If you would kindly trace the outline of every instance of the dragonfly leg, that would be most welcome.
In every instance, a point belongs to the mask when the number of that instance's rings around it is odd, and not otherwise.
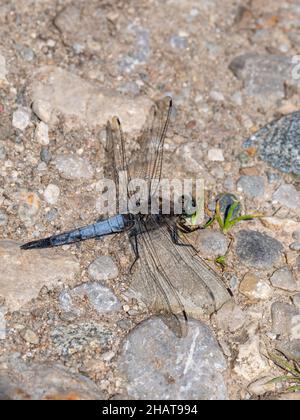
[[[132,232],[129,236],[129,238],[135,257],[135,258],[132,264],[131,263],[130,271],[129,269],[131,275],[132,274],[134,265],[135,265],[139,258],[140,258],[138,246],[137,234],[136,232]]]
[[[171,231],[171,236],[172,242],[176,245],[181,246],[185,246],[192,247],[194,246],[188,243],[184,243],[181,241],[180,240],[179,234],[179,230],[177,226],[174,226]]]

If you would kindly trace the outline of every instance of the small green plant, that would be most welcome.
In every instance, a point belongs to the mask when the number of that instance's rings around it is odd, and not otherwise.
[[[269,383],[284,383],[286,386],[285,392],[296,392],[300,391],[300,364],[293,360],[289,360],[285,357],[277,354],[271,353],[273,354],[269,354],[269,357],[273,362],[276,365],[286,372],[286,374],[282,376],[277,377],[271,380]]]
[[[237,200],[235,200],[229,205],[227,210],[222,213],[221,210],[221,204],[220,200],[216,200],[216,207],[214,216],[205,224],[204,228],[211,226],[216,220],[220,228],[224,234],[228,233],[228,232],[233,226],[239,222],[244,221],[252,220],[255,218],[259,218],[263,217],[263,214],[257,213],[250,215],[236,215],[237,211],[240,207],[240,202]]]

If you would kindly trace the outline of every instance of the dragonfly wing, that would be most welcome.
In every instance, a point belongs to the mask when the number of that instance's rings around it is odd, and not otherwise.
[[[186,315],[199,318],[200,314],[211,314],[222,306],[225,302],[229,300],[230,296],[218,274],[211,269],[201,258],[196,255],[191,247],[175,245],[172,241],[170,233],[170,227],[167,223],[155,227],[156,221],[152,217],[146,223],[147,231],[141,234],[138,239],[140,258],[137,264],[141,267],[134,271],[131,287],[155,312],[168,314],[167,318],[180,320],[179,314],[183,314],[183,320]],[[171,327],[175,333],[177,328]],[[181,330],[184,324],[181,320]]]
[[[168,127],[172,108],[172,99],[169,97],[165,97],[156,102],[151,108],[141,135],[138,140],[139,148],[134,157],[134,161],[132,167],[132,175],[138,179],[143,179],[147,181],[150,193],[154,195],[157,189],[158,183],[161,177],[162,167],[164,142]]]
[[[125,143],[124,136],[121,125],[120,121],[117,117],[113,117],[112,120],[107,122],[106,129],[106,150],[105,177],[110,178],[114,181],[116,188],[116,193],[117,203],[119,203],[121,193],[120,189],[120,185],[125,185],[125,188],[127,188],[127,184],[130,180],[128,165],[125,148]],[[124,181],[126,182],[122,184],[121,176],[125,176]]]

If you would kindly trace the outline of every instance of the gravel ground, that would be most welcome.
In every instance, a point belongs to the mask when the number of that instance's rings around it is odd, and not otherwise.
[[[103,399],[154,398],[243,399],[282,398],[282,387],[268,384],[269,379],[282,373],[265,355],[278,349],[290,358],[300,361],[300,106],[299,86],[300,6],[294,1],[189,0],[113,1],[2,1],[0,8],[0,397],[16,399]],[[245,214],[261,212],[267,217],[234,225],[227,239],[217,228],[193,233],[192,238],[201,255],[213,265],[214,258],[228,252],[226,269],[215,266],[233,297],[216,313],[209,317],[194,309],[188,336],[178,340],[146,306],[129,291],[128,268],[133,257],[126,237],[109,237],[52,250],[21,252],[18,244],[99,220],[98,197],[104,164],[105,122],[116,114],[122,120],[130,155],[152,101],[167,94],[173,97],[174,107],[166,142],[164,175],[175,177],[204,177],[210,207],[220,192],[236,194]],[[193,300],[193,291],[183,284],[185,298]]]

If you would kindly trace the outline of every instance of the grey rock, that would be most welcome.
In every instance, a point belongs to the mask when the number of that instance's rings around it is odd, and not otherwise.
[[[85,50],[85,46],[79,43],[74,43],[72,46],[73,51],[78,55],[83,53]]]
[[[47,146],[49,143],[49,130],[48,125],[42,121],[37,125],[35,133],[35,138],[38,142],[40,144],[43,146]]]
[[[13,241],[5,240],[0,241],[0,295],[5,298],[6,306],[12,311],[17,310],[28,302],[37,297],[42,287],[45,285],[50,288],[63,282],[74,279],[80,268],[79,263],[75,257],[61,250],[54,252],[51,250],[41,250],[23,251],[19,249],[19,244]]]
[[[270,280],[274,288],[275,287],[284,290],[292,292],[298,290],[298,285],[294,277],[292,272],[287,268],[289,267],[283,267],[283,268],[276,270],[271,277]]]
[[[101,392],[93,382],[85,376],[76,373],[72,373],[64,365],[57,363],[25,363],[21,358],[16,355],[12,355],[8,358],[2,358],[0,361],[0,400],[99,400],[104,398]]]
[[[280,175],[276,173],[268,171],[266,172],[268,180],[268,181],[270,184],[274,184],[274,183],[279,181],[280,177]]]
[[[226,330],[232,332],[234,332],[242,328],[246,320],[246,316],[242,309],[232,301],[228,301],[230,302],[225,303],[222,308],[218,311],[216,315],[216,319],[218,326],[221,330]]]
[[[192,172],[201,173],[203,168],[201,164],[203,157],[203,153],[199,147],[199,142],[190,142],[182,144],[177,148],[175,153],[177,158],[181,164],[183,168],[184,173],[190,173]]]
[[[111,257],[107,256],[101,256],[92,262],[88,268],[88,272],[89,276],[92,280],[97,281],[104,282],[110,279],[113,279],[117,277],[119,273],[117,265],[115,263]]]
[[[284,56],[268,55],[260,55],[253,53],[248,53],[237,57],[230,63],[229,67],[236,77],[244,82],[245,93],[249,96],[255,97],[264,105],[272,105],[279,99],[283,99],[285,96],[285,82],[291,80],[292,64],[290,59]]]
[[[277,240],[271,237],[266,234],[261,233],[257,231],[243,230],[238,233],[237,237],[236,252],[239,258],[245,265],[256,268],[261,269],[268,269],[272,267],[279,259],[283,248],[282,244]]]
[[[18,49],[20,56],[25,60],[29,62],[33,61],[35,57],[35,54],[33,50],[29,47],[19,45],[17,49]]]
[[[29,124],[30,123],[30,119],[31,113],[30,109],[29,109],[25,107],[19,107],[13,114],[13,118],[12,123],[14,127],[22,131],[24,131]]]
[[[239,291],[250,300],[269,300],[273,294],[273,290],[269,283],[262,278],[258,275],[252,272],[248,272],[250,273],[246,273],[239,286]]]
[[[288,36],[291,42],[296,45],[299,46],[300,44],[300,34],[295,32],[291,32],[287,34],[289,35]]]
[[[0,305],[0,340],[5,340],[6,338],[6,320],[5,316],[7,312],[7,310],[5,306],[4,305]]]
[[[45,216],[47,221],[50,222],[54,221],[57,218],[58,214],[58,210],[53,208],[54,209],[50,209],[46,214],[46,216]]]
[[[270,375],[269,376],[265,376],[252,382],[248,387],[249,392],[256,395],[261,397],[262,396],[268,393],[275,393],[276,391],[276,385],[271,381],[275,378]]]
[[[270,368],[267,358],[263,355],[265,352],[263,349],[263,344],[260,340],[259,336],[255,334],[251,334],[249,339],[245,342],[239,344],[238,349],[238,354],[235,360],[234,365],[234,371],[238,376],[243,378],[249,382],[252,382],[259,377],[268,373]]]
[[[28,343],[30,344],[37,345],[39,344],[39,338],[37,334],[35,332],[28,328],[26,328],[20,332],[21,337]]]
[[[58,186],[54,184],[48,184],[44,192],[44,197],[47,203],[52,205],[56,204],[59,198],[60,192],[60,190]]]
[[[298,340],[294,340],[288,341],[286,340],[278,342],[276,346],[277,350],[278,350],[284,354],[289,360],[293,360],[299,362],[300,362],[300,339]]]
[[[33,192],[25,190],[20,190],[17,195],[18,205],[18,215],[20,219],[24,224],[24,225],[28,227],[32,226],[35,222],[38,216],[40,208],[40,200],[37,194]]]
[[[6,60],[4,56],[0,54],[0,80],[4,81],[6,80],[6,76],[8,72],[7,71],[6,64]]]
[[[89,348],[96,348],[103,351],[107,349],[109,343],[113,337],[113,333],[104,325],[93,322],[85,322],[79,323],[77,322],[73,324],[62,325],[55,328],[51,333],[51,338],[54,345],[60,355],[66,356],[85,351]]]
[[[296,209],[300,207],[300,194],[293,185],[286,184],[281,186],[280,186],[277,191],[273,194],[273,202],[278,203],[291,209]],[[299,148],[300,150],[300,145]]]
[[[294,241],[300,241],[300,230],[297,230],[292,233],[292,238],[296,240]]]
[[[109,288],[97,283],[85,283],[85,284],[78,286],[71,291],[71,296],[77,296],[84,297],[86,296],[91,306],[99,313],[106,313],[113,312],[117,311],[121,309],[121,304],[119,300]]]
[[[225,235],[224,236],[221,232],[207,229],[197,231],[197,238],[195,242],[195,246],[197,250],[204,257],[216,257],[221,256],[226,254],[228,247],[228,241]]]
[[[156,318],[151,318],[137,326],[125,339],[117,364],[118,369],[125,379],[127,392],[130,397],[136,399],[158,399],[169,400],[173,399],[222,400],[228,399],[225,379],[226,361],[210,329],[203,324],[194,320],[190,320],[188,335],[184,338],[176,338],[173,334],[160,319]]]
[[[250,137],[244,144],[244,148],[253,147],[258,147],[258,154],[262,159],[275,168],[285,173],[294,173],[300,175],[300,146],[299,142],[300,130],[300,112],[295,112],[272,122],[262,128]]]
[[[124,132],[131,133],[140,131],[145,122],[150,107],[152,103],[148,98],[141,96],[131,99],[119,94],[114,91],[104,90],[94,83],[90,83],[79,77],[58,67],[52,67],[50,66],[41,68],[34,73],[32,83],[28,89],[31,97],[33,110],[40,119],[51,127],[59,122],[59,115],[63,115],[64,125],[67,130],[76,129],[88,126],[88,128],[93,129],[105,126],[108,119],[115,115],[119,116]]]
[[[295,306],[288,304],[280,302],[273,303],[271,308],[272,324],[272,329],[273,333],[280,336],[283,335],[290,336],[292,332],[293,323],[298,320],[299,325],[299,318],[300,312]]]
[[[223,93],[218,91],[212,90],[209,95],[211,100],[212,99],[215,102],[223,102],[225,101],[225,97],[224,97]],[[224,160],[223,158],[222,162]]]
[[[8,216],[4,211],[0,210],[0,227],[3,227],[7,225],[8,221]]]
[[[4,144],[1,144],[0,142],[0,160],[5,160],[6,156],[6,150]]]
[[[89,162],[86,160],[76,155],[58,155],[53,162],[60,174],[62,178],[69,180],[84,179],[90,179],[94,176],[94,171]]]
[[[41,160],[47,164],[51,161],[52,158],[52,154],[48,147],[45,147],[45,146],[41,148],[40,156]]]
[[[265,181],[263,177],[261,176],[241,176],[238,181],[237,186],[239,190],[244,192],[249,198],[261,197],[264,195],[265,189]]]
[[[186,49],[188,46],[188,41],[187,37],[182,36],[178,35],[173,35],[170,40],[170,44],[172,48],[182,50],[182,49]]]
[[[294,305],[298,308],[296,309],[300,309],[300,293],[299,293],[294,296],[293,297],[293,301]]]
[[[238,155],[238,159],[242,167],[244,167],[248,165],[249,161],[250,160],[248,155],[244,152],[242,152]]]
[[[208,160],[211,161],[218,162],[222,162],[225,160],[224,157],[223,150],[219,148],[213,148],[208,150]]]
[[[65,312],[72,312],[77,309],[74,309],[73,301],[69,290],[63,290],[60,294],[58,299],[61,310]],[[79,314],[79,311],[77,311],[77,314]]]

